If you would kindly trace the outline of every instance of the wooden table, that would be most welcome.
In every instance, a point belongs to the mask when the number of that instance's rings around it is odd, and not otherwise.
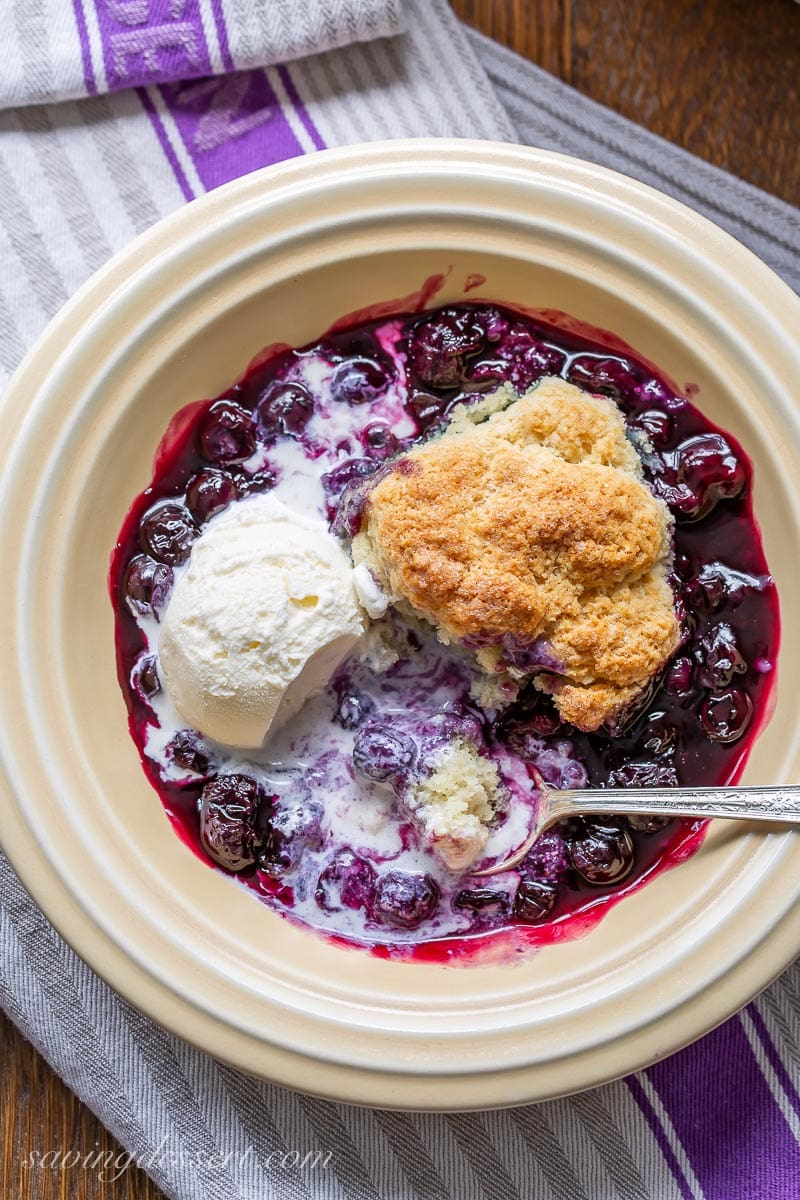
[[[793,203],[800,204],[800,5],[791,0],[452,0],[461,18],[532,60],[586,94],[700,156]],[[8,1021],[0,1015],[0,1121],[4,1151],[0,1164],[0,1198],[18,1200],[160,1200],[161,1194],[143,1173],[133,1168],[113,1183],[81,1170],[30,1169],[31,1152],[78,1150],[82,1156],[98,1150],[116,1149],[114,1142],[86,1107],[80,1104]]]
[[[800,5],[793,0],[452,0],[453,7],[464,20],[530,59],[585,94],[703,158],[792,203],[800,205]]]

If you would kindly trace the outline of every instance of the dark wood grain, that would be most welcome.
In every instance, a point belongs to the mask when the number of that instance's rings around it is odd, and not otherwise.
[[[792,0],[454,0],[454,8],[465,20],[597,100],[698,155],[791,202],[800,204],[800,6]],[[86,1106],[81,1105],[7,1020],[0,1015],[0,1113],[3,1153],[0,1157],[0,1197],[15,1200],[162,1200],[162,1193],[134,1166],[113,1182],[79,1166],[57,1169],[30,1166],[44,1155],[77,1151],[81,1159],[92,1153],[120,1150]]]
[[[0,1012],[0,1129],[3,1151],[0,1161],[0,1199],[5,1200],[163,1200],[163,1195],[142,1171],[133,1166],[119,1173],[113,1159],[123,1168],[127,1160],[124,1152],[86,1106],[80,1103],[12,1024]]]
[[[453,7],[465,21],[532,60],[587,95],[697,155],[794,204],[800,203],[800,5],[793,0],[453,0]]]

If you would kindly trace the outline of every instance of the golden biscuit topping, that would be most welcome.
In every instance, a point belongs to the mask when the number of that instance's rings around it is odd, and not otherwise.
[[[670,550],[670,515],[644,484],[639,456],[626,437],[623,415],[610,399],[585,393],[562,380],[549,377],[519,399],[502,391],[493,402],[512,401],[477,425],[463,409],[440,436],[406,453],[369,493],[361,531],[353,541],[354,561],[366,563],[394,603],[404,604],[436,626],[443,641],[461,641],[474,650],[482,669],[519,679],[535,673],[536,686],[551,693],[562,716],[581,729],[592,730],[611,719],[641,691],[678,645],[678,628],[667,573]]]

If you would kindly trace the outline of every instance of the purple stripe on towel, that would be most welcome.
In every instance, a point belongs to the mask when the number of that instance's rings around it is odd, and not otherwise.
[[[97,89],[91,55],[91,50],[82,0],[73,0],[73,5],[80,44],[85,86],[88,94],[93,95],[97,94]]]
[[[191,187],[170,142],[162,121],[148,93],[146,88],[138,88],[137,93],[155,131],[163,150],[186,200],[189,201],[195,198]]]
[[[316,149],[325,149],[325,144],[313,123],[303,103],[300,98],[288,67],[281,64],[277,69],[287,94],[303,125],[310,137]]]
[[[188,163],[177,143],[180,138],[192,164],[205,191],[249,172],[304,153],[296,132],[301,123],[315,149],[325,146],[301,100],[286,68],[277,68],[290,106],[285,114],[264,71],[234,72],[222,0],[147,0],[74,0],[77,6],[82,2],[94,3],[110,87],[157,85],[167,113],[162,118],[149,96],[142,94],[142,101],[186,199],[193,198],[193,188],[187,179]],[[225,74],[214,77],[202,19],[203,12],[215,25]]]
[[[640,1109],[675,1179],[684,1200],[693,1200],[693,1193],[658,1117],[652,1106],[646,1093],[635,1076],[630,1076],[625,1081],[633,1097]]]
[[[648,1069],[647,1074],[657,1091],[708,1200],[768,1200],[798,1200],[800,1196],[800,1151],[783,1116],[773,1098],[739,1020],[734,1018],[695,1044]]]
[[[787,1070],[773,1041],[762,1016],[754,1005],[750,1005],[746,1011],[753,1024],[764,1051],[766,1057],[774,1071],[795,1113],[800,1117],[800,1096],[795,1083]]]
[[[211,0],[211,7],[217,31],[222,61],[226,71],[233,72],[235,66],[230,48],[222,0]]]
[[[109,86],[111,90],[128,87],[147,86],[159,81],[199,77],[211,74],[212,66],[204,32],[198,0],[186,0],[180,5],[171,0],[151,0],[143,5],[133,0],[117,0],[113,5],[107,0],[85,0],[95,4]]]
[[[204,187],[208,190],[259,168],[302,154],[303,150],[284,115],[264,71],[257,70],[162,87],[161,91],[171,116]]]

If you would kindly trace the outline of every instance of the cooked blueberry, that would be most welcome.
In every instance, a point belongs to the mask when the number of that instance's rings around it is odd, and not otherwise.
[[[255,426],[252,414],[231,400],[221,400],[212,404],[200,426],[199,443],[202,455],[210,462],[220,464],[240,463],[251,457],[256,447]]]
[[[676,545],[673,557],[673,572],[678,581],[686,581],[692,576],[694,569],[694,561],[691,555],[684,553]]]
[[[291,808],[280,808],[273,814],[272,827],[281,837],[301,840],[307,848],[318,849],[322,842],[322,829],[323,807],[318,801],[304,800]]]
[[[734,569],[722,562],[716,561],[704,565],[698,573],[689,579],[686,585],[686,593],[693,606],[701,612],[710,613],[718,610],[724,605],[731,611],[738,607],[748,590],[762,590],[769,581],[769,577],[762,575],[752,575]]]
[[[513,914],[520,921],[527,924],[537,924],[547,919],[553,911],[556,905],[558,897],[558,890],[552,883],[541,880],[521,880],[514,901]]]
[[[634,860],[633,844],[627,830],[614,824],[601,824],[595,821],[587,821],[581,834],[568,844],[568,854],[571,865],[587,882],[597,885],[605,885],[619,882],[626,877],[632,868]]]
[[[528,762],[535,766],[544,781],[552,787],[562,790],[576,790],[584,788],[587,783],[587,773],[584,764],[574,757],[574,748],[571,742],[564,738],[551,743],[518,726],[510,734],[509,747]]]
[[[685,398],[677,395],[661,381],[654,377],[648,377],[638,389],[638,396],[639,402],[648,408],[656,411],[665,409],[672,412],[679,412],[686,409],[687,403]]]
[[[143,547],[158,562],[173,566],[186,562],[190,555],[192,544],[199,534],[199,530],[187,508],[182,504],[171,501],[163,501],[156,504],[145,513],[140,522],[140,540]]]
[[[321,476],[321,482],[326,493],[330,496],[338,496],[347,487],[351,487],[374,473],[378,465],[375,461],[365,458],[359,459],[347,459]]]
[[[415,874],[393,869],[378,879],[370,915],[380,924],[407,929],[413,929],[432,916],[437,908],[440,896],[439,888],[429,875]]]
[[[375,421],[367,425],[362,432],[362,439],[365,447],[374,457],[385,458],[394,453],[398,447],[398,441],[394,434],[385,422]]]
[[[636,761],[630,761],[608,774],[607,786],[615,788],[662,788],[679,786],[679,780],[674,767],[668,760],[648,758]]]
[[[593,355],[583,355],[574,359],[570,365],[567,377],[570,382],[594,394],[604,394],[616,400],[625,399],[631,401],[637,396],[637,390],[646,379],[644,371],[637,365],[627,360],[610,357],[597,357]]]
[[[698,675],[699,681],[706,687],[716,690],[722,690],[730,684],[735,674],[745,674],[747,665],[739,649],[735,632],[727,622],[722,622],[705,633],[700,640],[701,665]]]
[[[691,659],[685,656],[680,656],[671,663],[665,682],[665,690],[670,694],[682,697],[688,696],[692,692],[693,682],[693,664]]]
[[[216,468],[206,468],[197,473],[188,484],[186,494],[186,504],[196,521],[202,524],[221,511],[239,497],[239,488],[231,475]]]
[[[507,634],[502,637],[502,655],[506,663],[515,668],[528,674],[544,670],[557,673],[563,669],[563,665],[554,654],[551,644],[543,637],[527,639]]]
[[[304,800],[292,807],[277,806],[273,813],[265,840],[257,855],[258,866],[268,874],[275,876],[280,875],[298,865],[304,853],[321,849],[323,807],[316,801]]]
[[[345,729],[356,729],[365,723],[373,714],[376,706],[369,696],[354,689],[349,689],[341,694],[334,718],[337,723]]]
[[[451,403],[446,397],[433,395],[419,390],[412,390],[406,402],[406,407],[410,412],[417,424],[419,434],[425,433],[434,425],[444,420]]]
[[[252,494],[268,492],[276,485],[277,475],[267,467],[251,475],[244,472],[239,472],[236,477],[236,483],[241,496],[248,496]]]
[[[299,437],[305,429],[314,411],[314,403],[312,395],[306,387],[297,382],[275,382],[266,389],[258,403],[256,410],[259,424],[265,435],[271,437],[281,434],[295,437]]]
[[[664,754],[674,744],[677,734],[676,726],[666,711],[656,711],[649,714],[640,736],[639,741],[644,750],[656,755]]]
[[[738,497],[743,491],[747,481],[746,469],[725,438],[720,433],[707,433],[688,438],[670,454],[665,456],[666,466],[664,473],[655,477],[652,484],[655,492],[685,521],[696,521],[707,515],[719,501]]]
[[[157,620],[167,602],[174,580],[173,572],[170,567],[145,555],[137,555],[130,562],[125,579],[126,600],[134,615],[153,615]]]
[[[269,815],[270,802],[258,782],[250,776],[236,773],[221,774],[205,785],[200,797],[200,823],[202,844],[211,857],[226,869],[236,872],[246,869],[254,863],[258,847],[264,839]]]
[[[712,693],[705,698],[700,710],[700,720],[703,730],[711,740],[724,744],[730,744],[741,738],[749,725],[753,714],[753,702],[746,692],[733,688],[729,688],[722,693]]]
[[[704,508],[708,511],[718,500],[734,498],[742,492],[747,480],[746,469],[725,438],[719,433],[707,433],[687,439],[677,449],[679,479],[687,484],[696,491],[705,495]]]
[[[176,733],[167,746],[167,755],[175,764],[193,773],[200,775],[208,774],[210,763],[210,757],[208,748],[200,735],[195,730],[183,730]]]
[[[406,774],[416,759],[416,748],[413,740],[404,733],[391,729],[384,724],[373,721],[358,731],[353,748],[353,763],[356,771],[366,778],[376,782],[399,782]]]
[[[487,648],[497,647],[501,640],[495,632],[477,631],[477,632],[466,634],[462,637],[462,644],[469,649],[476,651]]]
[[[434,719],[433,725],[450,739],[459,737],[471,742],[476,745],[481,745],[484,741],[484,722],[480,713],[462,700],[453,700],[446,703],[442,710]]]
[[[160,692],[161,685],[157,667],[157,660],[155,656],[149,655],[141,658],[134,668],[131,678],[132,685],[142,699],[150,700]]]
[[[562,878],[569,866],[564,839],[559,829],[554,828],[538,838],[519,869],[527,880],[556,882]]]
[[[568,359],[563,351],[534,336],[524,324],[517,322],[512,325],[507,333],[492,350],[492,358],[479,360],[469,371],[469,383],[510,382],[521,392],[543,376],[559,374]]]
[[[530,691],[525,693],[514,711],[514,715],[499,719],[498,730],[510,748],[524,754],[526,745],[531,737],[538,739],[549,737],[561,728],[562,722],[551,698],[541,693]]]
[[[355,909],[371,907],[375,891],[376,872],[369,862],[352,851],[348,846],[338,851],[319,876],[315,892],[315,899],[318,906],[325,911],[332,912],[340,911],[344,908]]]
[[[612,739],[617,739],[632,731],[648,708],[658,687],[659,679],[655,675],[640,692],[605,722],[604,729]]]
[[[365,481],[382,469],[377,462],[366,459],[350,459],[321,476],[321,482],[328,498],[327,509],[331,530],[335,535],[343,537],[353,537],[359,530],[370,487]]]
[[[587,774],[584,764],[572,756],[572,747],[570,743],[558,741],[554,746],[545,748],[534,757],[533,761],[545,781],[558,790],[579,790],[587,786]]]
[[[629,423],[632,428],[642,431],[647,437],[652,445],[656,447],[663,447],[667,445],[671,437],[673,421],[669,414],[663,411],[655,409],[649,409],[637,413],[629,419]]]
[[[626,819],[629,825],[634,831],[647,834],[651,834],[663,830],[670,822],[670,818],[656,814],[643,814],[631,814],[627,815]]]
[[[679,644],[682,649],[691,639],[697,626],[697,617],[690,609],[674,575],[670,575],[669,582],[673,589],[675,615],[678,621],[679,629]]]
[[[384,392],[388,385],[388,378],[385,370],[370,358],[353,358],[342,361],[335,369],[331,381],[331,396],[334,401],[351,405],[358,405],[370,402]]]
[[[496,723],[497,731],[503,742],[518,755],[527,758],[531,758],[541,749],[542,737],[532,722],[522,718],[513,718],[502,714]]]
[[[485,346],[485,334],[473,313],[468,310],[443,309],[434,316],[424,319],[412,330],[409,341],[408,358],[409,368],[425,385],[435,388],[451,388],[457,386],[464,377],[468,361]]]
[[[487,888],[471,889],[463,889],[455,897],[454,906],[459,909],[464,909],[475,912],[506,913],[509,907],[509,898],[506,893]]]
[[[331,531],[338,537],[355,537],[360,530],[368,495],[366,488],[356,487],[345,489],[337,503],[328,503],[328,512]]]
[[[725,572],[721,564],[705,564],[696,577],[690,579],[686,585],[686,593],[693,606],[702,612],[709,613],[718,610],[725,601],[727,593],[727,581]]]
[[[493,308],[487,308],[475,313],[476,322],[483,328],[488,343],[494,343],[499,341],[508,333],[510,326],[510,320],[498,310]]]
[[[662,462],[661,470],[657,471],[651,481],[651,486],[655,495],[671,508],[677,519],[689,522],[699,518],[703,507],[703,496],[690,488],[687,484],[679,482],[675,471],[664,467]]]

